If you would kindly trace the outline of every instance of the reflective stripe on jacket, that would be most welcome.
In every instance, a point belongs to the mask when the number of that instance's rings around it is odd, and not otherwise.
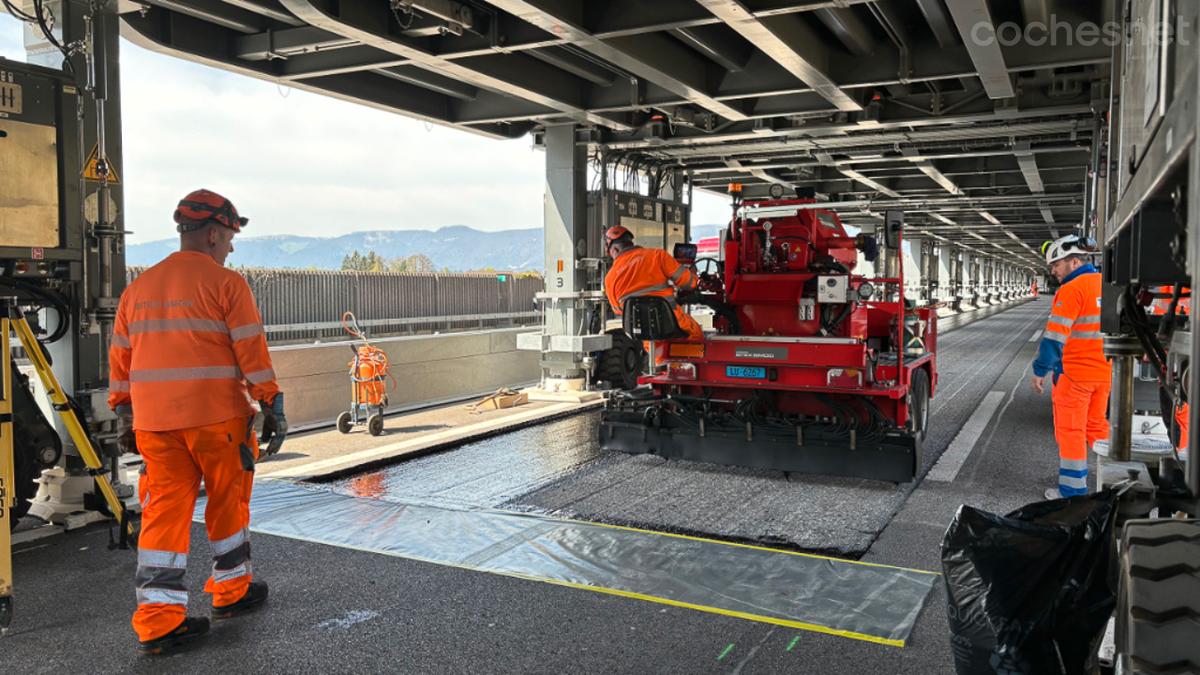
[[[1109,381],[1111,374],[1110,364],[1103,355],[1102,336],[1100,331],[1101,311],[1101,275],[1088,263],[1066,277],[1054,297],[1052,310],[1040,343],[1038,355],[1032,366],[1036,376],[1044,376],[1051,373],[1066,374],[1076,381],[1085,382]]]
[[[686,265],[680,263],[663,249],[635,247],[619,254],[614,260],[605,277],[605,292],[616,314],[622,314],[625,301],[631,297],[656,296],[674,299],[675,289],[694,288],[698,281],[696,274]]]
[[[279,390],[267,347],[262,321],[247,282],[241,275],[222,266],[202,252],[176,252],[132,281],[121,297],[110,348],[110,407],[132,402],[135,428],[145,431],[168,431],[199,427],[253,414],[250,400],[271,401]]]

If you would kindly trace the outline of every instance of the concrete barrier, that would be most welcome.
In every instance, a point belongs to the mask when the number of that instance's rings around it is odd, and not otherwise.
[[[517,351],[516,335],[531,329],[519,328],[378,339],[371,343],[387,352],[397,387],[389,394],[390,410],[400,410],[483,395],[504,386],[518,386],[536,382],[539,374],[537,353]],[[295,429],[308,428],[330,423],[350,405],[351,389],[347,366],[353,356],[349,342],[312,345],[290,345],[271,348],[272,361],[282,389],[286,393],[288,419]]]

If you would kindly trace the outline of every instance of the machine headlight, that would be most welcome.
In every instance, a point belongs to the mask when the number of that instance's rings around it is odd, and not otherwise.
[[[694,381],[698,378],[695,363],[671,361],[667,363],[667,369],[666,373],[667,379],[673,380]]]
[[[857,296],[859,300],[864,302],[869,300],[873,297],[875,290],[872,284],[868,282],[863,282],[857,289]]]

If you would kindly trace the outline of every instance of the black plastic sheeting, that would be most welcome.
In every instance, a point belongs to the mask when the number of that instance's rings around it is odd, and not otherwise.
[[[1113,533],[1119,490],[1109,489],[1095,494],[1030,504],[1003,516],[962,505],[945,536],[942,551],[953,650],[958,675],[1021,675],[1084,674],[1093,672],[1099,642],[1115,605],[1115,547]]]
[[[933,573],[647,531],[512,512],[449,508],[363,499],[288,482],[268,480],[257,482],[251,505],[253,531],[268,534],[591,590],[895,646],[903,646],[938,575]]]

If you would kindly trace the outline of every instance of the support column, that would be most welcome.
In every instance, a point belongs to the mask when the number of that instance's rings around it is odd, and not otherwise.
[[[544,134],[546,165],[544,208],[544,227],[545,293],[538,295],[544,306],[543,331],[519,336],[518,348],[541,351],[541,388],[548,392],[580,391],[587,388],[592,364],[591,354],[611,347],[611,337],[604,334],[592,334],[594,329],[602,329],[604,295],[602,290],[588,288],[589,273],[599,270],[593,258],[591,267],[582,263],[587,256],[587,145],[577,141],[575,124],[549,125]]]

